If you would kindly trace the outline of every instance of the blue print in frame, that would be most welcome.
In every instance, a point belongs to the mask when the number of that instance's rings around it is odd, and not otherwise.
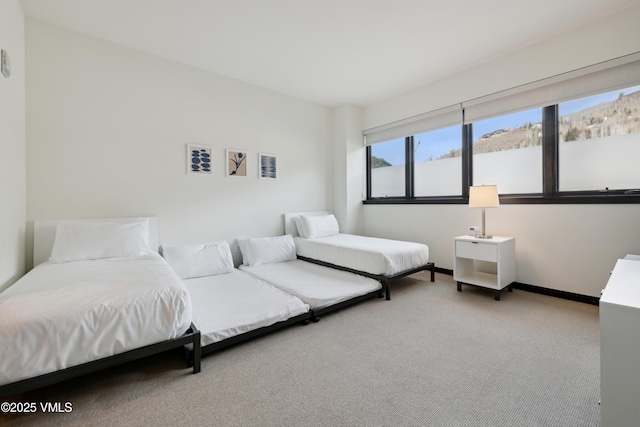
[[[259,179],[273,180],[277,180],[277,158],[275,155],[259,153],[259,169],[258,173]]]
[[[202,175],[200,174],[211,175],[212,173],[212,163],[213,159],[212,154],[212,148],[205,146],[187,145],[187,174],[195,174]]]

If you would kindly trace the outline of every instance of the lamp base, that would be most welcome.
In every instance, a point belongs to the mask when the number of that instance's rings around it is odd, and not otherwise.
[[[476,238],[483,239],[492,239],[493,237],[494,236],[488,235],[486,235],[485,232],[486,228],[485,227],[485,209],[486,208],[482,207],[482,223],[481,234],[477,236],[476,237]]]

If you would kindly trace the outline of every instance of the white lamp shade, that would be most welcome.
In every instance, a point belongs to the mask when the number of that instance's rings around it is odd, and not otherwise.
[[[480,186],[469,186],[469,208],[491,208],[499,206],[499,200],[497,188],[497,185],[484,185]]]

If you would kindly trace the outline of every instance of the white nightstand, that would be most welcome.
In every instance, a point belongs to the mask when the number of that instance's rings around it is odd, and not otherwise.
[[[487,288],[495,290],[495,300],[500,300],[500,291],[506,287],[512,292],[512,284],[516,278],[515,245],[515,238],[494,236],[490,239],[481,239],[471,236],[461,236],[454,238],[454,279],[457,283],[457,290],[460,291],[463,283]],[[496,274],[483,271],[479,267],[481,261],[495,264]]]

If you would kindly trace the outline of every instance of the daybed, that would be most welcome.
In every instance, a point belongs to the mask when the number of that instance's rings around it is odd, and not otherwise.
[[[382,287],[379,282],[359,275],[322,266],[296,259],[295,246],[293,239],[289,234],[283,236],[247,239],[238,240],[243,259],[243,263],[239,269],[265,281],[289,294],[294,295],[309,305],[313,313],[313,320],[317,321],[321,315],[375,296],[382,296]]]
[[[296,297],[280,290],[267,283],[234,268],[230,247],[226,241],[215,243],[162,246],[162,255],[183,281],[189,292],[193,305],[193,323],[201,332],[202,354],[209,353],[295,323],[308,323],[311,315],[309,306]]]
[[[48,385],[90,372],[192,343],[199,349],[200,334],[191,323],[191,302],[187,289],[170,267],[158,254],[149,250],[149,231],[156,246],[155,218],[150,228],[148,218],[135,220],[129,219],[94,221],[35,221],[34,226],[34,268],[0,295],[0,396],[7,396]],[[200,353],[196,352],[191,361],[194,373],[200,372]]]
[[[300,213],[285,213],[285,233],[294,236],[298,258],[321,265],[363,275],[380,281],[384,287],[386,299],[390,300],[390,284],[391,280],[426,270],[430,270],[432,283],[434,279],[435,265],[429,261],[429,250],[427,245],[418,243],[340,233],[336,218],[329,212],[298,212]]]

